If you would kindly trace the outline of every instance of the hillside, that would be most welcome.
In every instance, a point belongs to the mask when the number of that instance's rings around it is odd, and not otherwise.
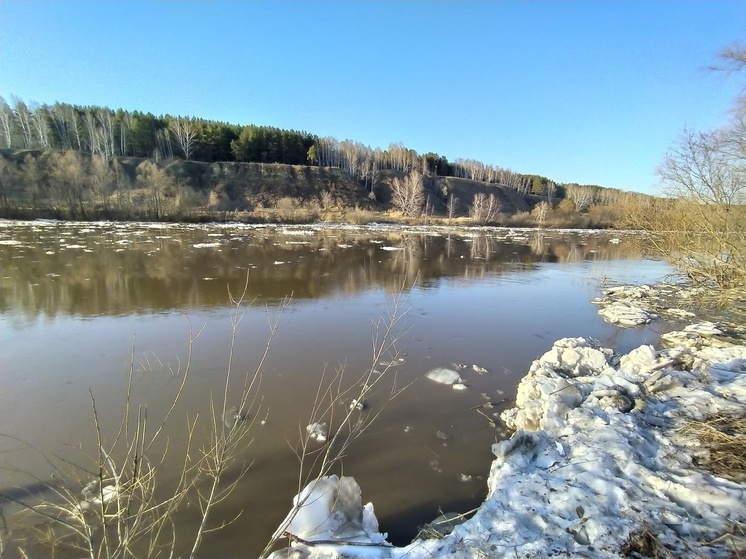
[[[114,156],[108,159],[71,150],[21,150],[1,149],[0,154],[0,217],[17,218],[98,219],[176,221],[232,220],[270,222],[352,221],[359,223],[384,220],[412,222],[442,220],[464,224],[495,224],[521,226],[544,225],[578,227],[610,227],[618,216],[617,199],[597,197],[597,203],[578,210],[568,198],[533,195],[501,184],[451,176],[439,176],[433,171],[423,175],[416,171],[381,169],[361,176],[339,167],[249,162],[205,162],[188,160]],[[404,211],[393,193],[393,187],[416,176],[421,197],[412,210]],[[492,210],[481,215],[472,211],[480,197]],[[534,210],[539,204],[545,207],[540,217]],[[582,187],[593,193],[592,187]]]

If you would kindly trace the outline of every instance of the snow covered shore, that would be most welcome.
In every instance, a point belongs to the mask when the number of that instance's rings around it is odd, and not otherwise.
[[[718,414],[746,415],[746,346],[718,341],[658,350],[645,345],[621,356],[589,339],[571,338],[556,341],[552,348],[534,363],[518,387],[515,406],[501,416],[516,431],[510,439],[493,445],[494,458],[488,480],[489,495],[476,514],[442,539],[417,540],[402,548],[382,544],[378,535],[370,535],[372,509],[368,509],[363,545],[343,542],[347,538],[325,531],[323,542],[306,533],[295,534],[304,540],[274,555],[308,558],[386,558],[429,559],[433,557],[570,557],[599,558],[618,557],[630,535],[645,527],[672,557],[731,557],[734,549],[746,550],[746,538],[733,527],[746,520],[746,485],[715,476],[697,465],[708,451],[684,427],[693,420],[703,420]]]

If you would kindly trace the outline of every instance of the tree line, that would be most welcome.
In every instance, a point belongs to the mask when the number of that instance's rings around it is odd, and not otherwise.
[[[0,96],[0,148],[73,150],[87,155],[97,155],[108,161],[115,157],[132,157],[151,158],[157,161],[179,158],[210,163],[220,161],[253,162],[327,166],[340,168],[364,184],[369,191],[373,190],[383,171],[391,170],[407,173],[415,169],[427,175],[451,176],[510,187],[522,195],[531,194],[563,197],[561,187],[543,176],[515,172],[509,169],[483,163],[473,159],[457,159],[450,161],[444,156],[432,152],[421,154],[398,143],[392,143],[385,149],[369,147],[359,142],[317,136],[306,131],[288,130],[270,126],[240,125],[192,117],[166,115],[156,116],[150,113],[96,106],[81,106],[57,102],[52,105],[28,103],[13,95],[9,103]]]

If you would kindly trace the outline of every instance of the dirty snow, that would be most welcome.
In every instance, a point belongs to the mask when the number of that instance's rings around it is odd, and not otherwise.
[[[383,535],[358,532],[352,540],[327,529],[331,513],[322,511],[304,523],[325,530],[316,545],[293,544],[292,550],[276,551],[274,559],[289,556],[307,559],[366,558],[403,558],[407,559],[509,557],[535,558],[557,556],[593,558],[619,557],[622,542],[645,521],[672,557],[731,557],[733,549],[746,549],[744,536],[717,539],[746,518],[746,486],[717,477],[695,466],[699,443],[679,429],[693,419],[701,420],[718,413],[746,414],[746,346],[722,342],[660,349],[645,344],[621,356],[587,338],[565,338],[554,343],[553,347],[534,363],[519,385],[515,406],[501,414],[505,423],[516,431],[510,439],[493,444],[494,459],[488,477],[488,496],[475,515],[442,539],[416,540],[408,546],[369,545]],[[682,333],[717,339],[716,326],[699,324]],[[457,383],[458,372],[435,368],[435,377]],[[362,511],[346,515],[361,519]]]

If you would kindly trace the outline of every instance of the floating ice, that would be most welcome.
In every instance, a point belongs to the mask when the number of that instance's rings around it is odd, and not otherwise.
[[[193,248],[216,248],[221,246],[221,243],[217,242],[212,242],[208,243],[197,243],[193,244]]]
[[[450,369],[439,367],[440,368],[435,368],[426,373],[426,377],[438,383],[450,385],[461,384],[463,385],[463,381],[459,374],[455,371]]]
[[[308,433],[309,438],[316,440],[318,442],[326,442],[328,435],[328,427],[326,423],[312,423],[306,427],[307,435]]]
[[[622,302],[615,302],[599,310],[598,313],[608,322],[626,327],[631,327],[640,326],[649,323],[657,316],[633,304]]]

